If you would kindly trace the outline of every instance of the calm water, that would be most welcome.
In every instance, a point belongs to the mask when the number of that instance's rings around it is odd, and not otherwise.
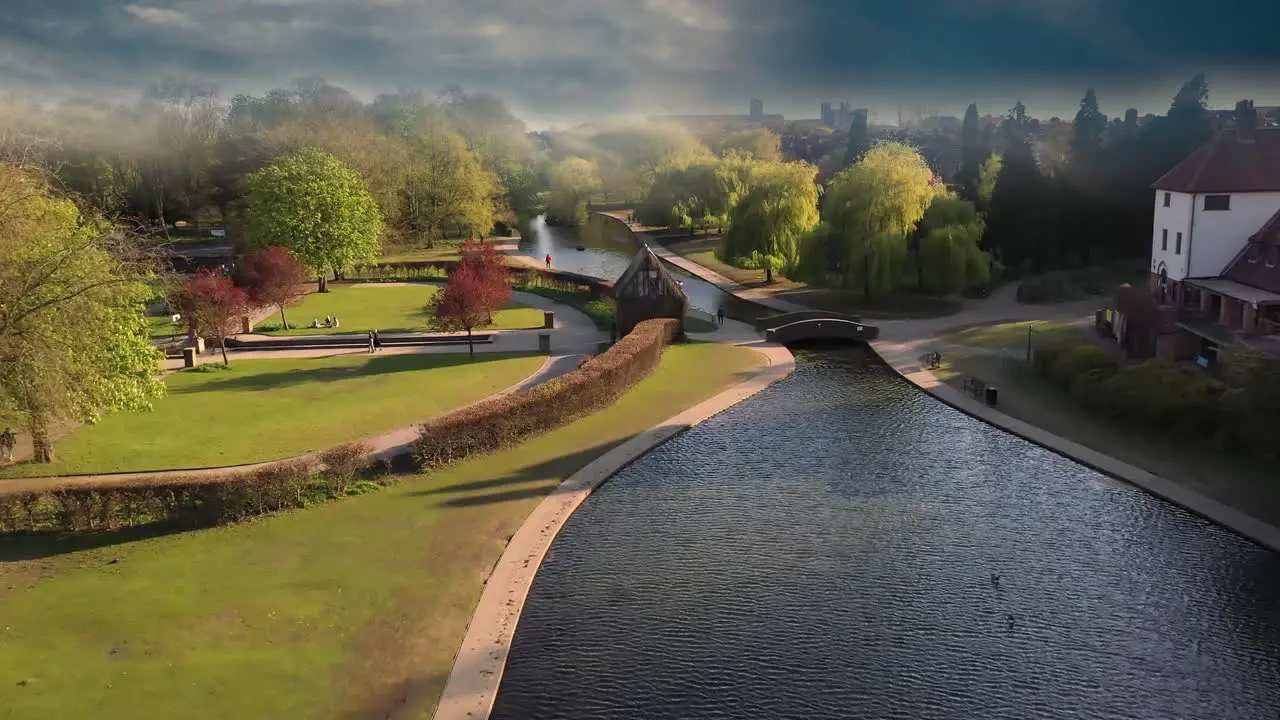
[[[608,223],[594,216],[587,224],[581,227],[555,227],[547,225],[542,218],[535,219],[522,237],[519,247],[522,253],[541,262],[550,253],[555,268],[615,281],[628,266],[640,246],[616,223]],[[714,286],[678,268],[668,265],[668,269],[682,284],[692,307],[713,315],[721,304],[731,304],[732,298]]]
[[[498,720],[734,718],[1030,719],[1275,720],[1280,712],[1280,557],[1158,500],[953,411],[910,387],[861,350],[818,349],[800,353],[796,375],[649,453],[597,491],[567,523],[539,571],[518,629],[493,716]]]

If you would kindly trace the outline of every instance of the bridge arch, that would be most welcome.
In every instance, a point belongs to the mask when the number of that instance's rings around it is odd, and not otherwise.
[[[805,319],[770,328],[765,331],[766,340],[783,344],[807,340],[834,339],[868,342],[877,339],[879,331],[877,327],[853,321],[826,316],[818,318]]]
[[[803,310],[783,313],[757,319],[755,323],[757,331],[764,331],[804,320],[825,319],[843,320],[853,322],[860,322],[862,318],[858,316],[819,310]]]

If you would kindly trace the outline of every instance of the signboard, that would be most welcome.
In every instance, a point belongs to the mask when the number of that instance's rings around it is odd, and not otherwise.
[[[220,229],[210,230],[211,235],[215,237],[225,237],[225,230]]]

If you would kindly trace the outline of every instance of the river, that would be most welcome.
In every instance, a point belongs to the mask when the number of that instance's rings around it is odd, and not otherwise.
[[[496,720],[735,718],[1035,719],[1275,720],[1280,709],[1280,556],[1125,484],[1121,484],[947,407],[899,379],[865,347],[798,348],[796,375],[677,437],[630,465],[591,496],[566,524],[538,573],[522,615],[492,717]]]
[[[540,262],[549,254],[555,268],[615,281],[625,270],[638,249],[638,245],[620,225],[592,216],[592,220],[582,227],[560,227],[547,225],[542,218],[535,219],[521,238],[519,248],[521,253]],[[691,307],[712,315],[722,305],[731,306],[737,303],[736,299],[708,283],[678,268],[668,265],[668,269],[681,284],[689,298]]]

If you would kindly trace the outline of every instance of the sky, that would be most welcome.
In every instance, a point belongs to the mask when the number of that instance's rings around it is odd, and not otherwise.
[[[759,0],[0,0],[0,90],[46,96],[89,95],[123,100],[166,78],[213,83],[224,96],[259,93],[306,76],[320,76],[363,97],[408,88],[433,92],[451,84],[500,95],[535,128],[611,115],[680,112],[746,112],[751,97],[791,119],[817,118],[819,102],[847,100],[892,123],[899,104],[957,116],[975,100],[983,113],[1001,114],[1020,98],[1035,117],[1071,117],[1086,87],[1096,87],[1104,112],[1115,116],[1131,105],[1143,112],[1164,112],[1179,85],[1198,70],[1208,74],[1213,107],[1231,107],[1238,98],[1253,98],[1259,105],[1280,104],[1280,2],[1269,0]]]

